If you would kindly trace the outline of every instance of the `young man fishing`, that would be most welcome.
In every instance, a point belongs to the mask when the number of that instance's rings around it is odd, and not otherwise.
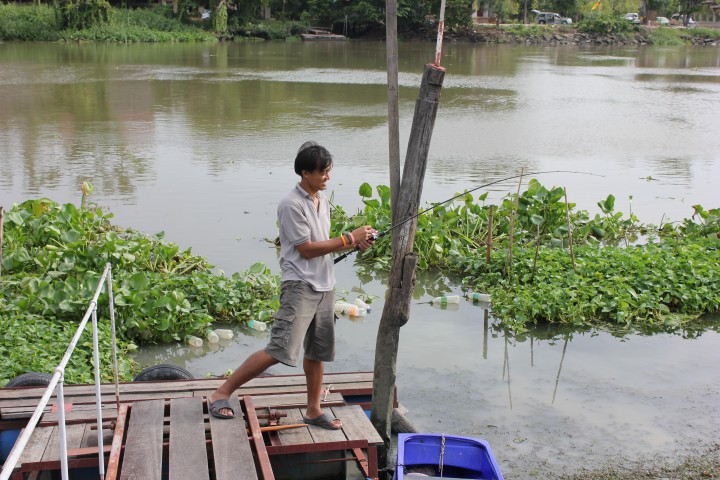
[[[307,385],[307,410],[303,417],[305,423],[329,429],[338,429],[342,427],[341,421],[322,411],[320,406],[325,362],[334,361],[335,351],[334,285],[335,281],[332,253],[355,247],[364,250],[372,246],[375,231],[369,226],[360,227],[338,238],[330,238],[330,210],[328,198],[322,193],[327,187],[333,162],[330,151],[314,142],[307,142],[300,147],[293,167],[301,179],[292,191],[280,201],[277,211],[280,228],[280,242],[281,246],[280,265],[282,273],[280,307],[276,315],[267,347],[250,355],[208,399],[210,414],[220,418],[233,418],[235,414],[227,401],[235,390],[270,367],[280,362],[292,366],[296,366],[300,349],[304,348],[303,366]]]

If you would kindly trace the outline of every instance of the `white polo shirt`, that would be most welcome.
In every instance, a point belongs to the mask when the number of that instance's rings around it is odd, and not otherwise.
[[[330,231],[330,216],[329,203],[326,196],[320,190],[317,194],[319,201],[319,208],[315,208],[313,199],[298,183],[293,190],[280,201],[277,211],[281,249],[280,256],[281,277],[282,281],[293,280],[305,281],[316,291],[320,292],[333,290],[335,283],[333,257],[328,254],[306,260],[295,247],[309,241],[315,242],[328,240]]]

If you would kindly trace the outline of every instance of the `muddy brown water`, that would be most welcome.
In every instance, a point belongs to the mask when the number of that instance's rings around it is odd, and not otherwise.
[[[0,44],[0,206],[42,196],[58,201],[80,203],[79,184],[86,179],[97,187],[90,199],[113,212],[117,224],[151,232],[165,231],[167,239],[206,257],[228,274],[261,260],[277,272],[276,251],[264,240],[276,236],[275,213],[276,202],[296,181],[290,162],[298,145],[311,138],[325,144],[336,156],[330,187],[334,202],[352,211],[361,205],[356,191],[362,182],[387,184],[385,58],[383,43],[267,43],[257,44],[183,45],[118,45]],[[598,201],[614,193],[618,211],[633,212],[644,222],[677,221],[692,214],[692,204],[718,208],[717,181],[720,176],[720,49],[684,48],[603,48],[484,46],[451,43],[444,46],[445,83],[433,137],[422,201],[439,201],[474,186],[525,171],[570,170],[595,174],[554,173],[537,177],[547,186],[566,186],[570,200],[596,214]],[[506,478],[544,478],[617,464],[675,462],[717,440],[720,427],[720,335],[710,328],[691,340],[679,334],[615,335],[604,332],[540,331],[515,339],[485,326],[483,307],[462,300],[456,309],[413,304],[410,322],[403,328],[398,361],[398,396],[420,430],[474,436],[489,440]],[[384,275],[359,278],[350,260],[337,265],[338,296],[352,299],[360,293],[374,298],[372,313],[356,322],[344,317],[339,321],[337,358],[328,371],[371,370],[385,284]],[[184,345],[144,346],[136,357],[142,363],[177,363],[198,376],[222,373],[265,344],[264,335],[236,327],[237,337],[212,348],[192,349]],[[434,58],[434,45],[410,43],[400,47],[401,145],[407,140],[423,65]],[[440,293],[461,293],[457,282],[425,273],[418,278],[417,303]],[[490,202],[517,189],[512,181],[491,187]],[[297,372],[281,366],[279,373]]]

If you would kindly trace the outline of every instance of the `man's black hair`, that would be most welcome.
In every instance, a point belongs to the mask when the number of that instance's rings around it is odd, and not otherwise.
[[[294,167],[295,171],[298,175],[302,176],[302,171],[314,172],[315,171],[323,171],[331,167],[333,162],[331,153],[325,148],[313,141],[308,141],[301,146],[295,159]]]

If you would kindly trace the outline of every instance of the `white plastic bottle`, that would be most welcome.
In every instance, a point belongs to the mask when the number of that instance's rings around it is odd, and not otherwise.
[[[334,309],[335,313],[339,314],[342,313],[347,313],[347,309],[353,305],[346,302],[340,301],[336,301],[334,305]]]
[[[366,309],[358,307],[357,305],[351,305],[353,304],[349,305],[344,313],[345,313],[351,316],[362,317],[360,316],[365,316],[367,312]]]
[[[215,331],[211,330],[210,330],[207,335],[207,339],[210,344],[215,344],[219,342],[219,337]]]
[[[370,311],[370,307],[360,298],[359,297],[354,300],[354,304],[359,307],[366,310],[366,312],[369,312]]]
[[[221,340],[222,339],[232,339],[233,337],[233,331],[228,329],[216,329],[215,332]]]
[[[187,337],[187,341],[190,346],[195,347],[202,347],[203,343],[202,339],[192,335],[188,335]]]
[[[490,294],[481,293],[468,291],[466,294],[466,297],[471,300],[481,302],[490,303],[491,299],[491,298]]]
[[[247,323],[249,327],[258,331],[265,331],[267,328],[267,324],[264,323],[257,320],[251,320]]]
[[[444,296],[436,297],[430,302],[434,305],[439,305],[458,304],[459,302],[459,296],[457,295],[451,295],[447,296]]]

